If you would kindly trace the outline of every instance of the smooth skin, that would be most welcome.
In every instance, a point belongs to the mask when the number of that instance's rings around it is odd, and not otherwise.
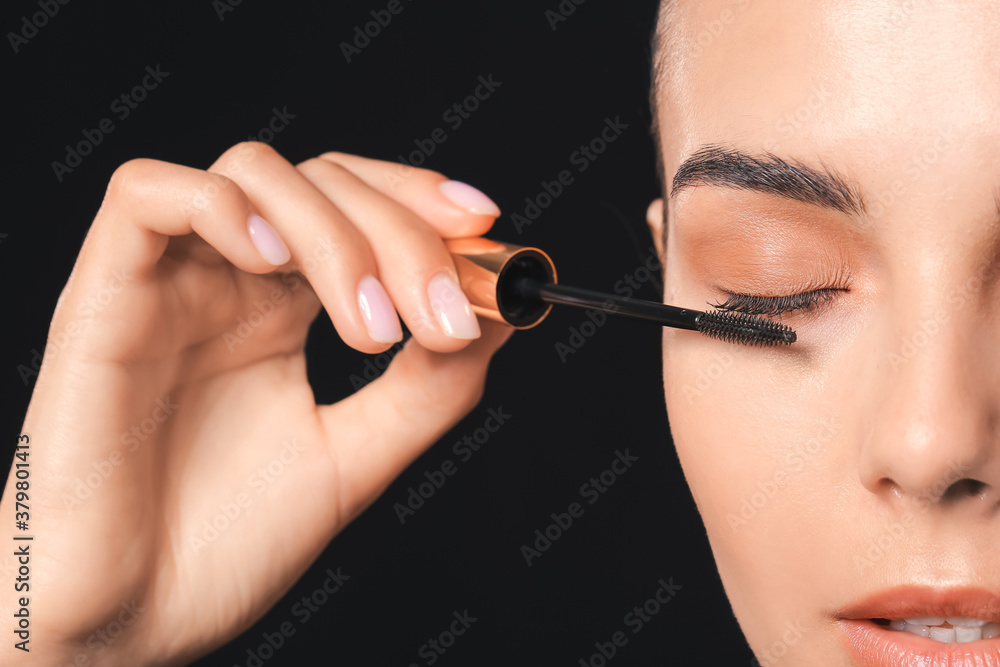
[[[264,143],[244,143],[231,148],[207,171],[146,159],[128,162],[115,172],[54,315],[45,355],[22,431],[30,436],[32,562],[30,655],[13,649],[9,637],[0,646],[0,664],[62,665],[86,657],[91,665],[181,665],[209,652],[248,628],[292,586],[338,532],[375,500],[395,477],[480,401],[489,360],[513,329],[485,320],[475,341],[449,336],[435,317],[426,285],[438,274],[456,275],[442,238],[482,235],[496,216],[458,205],[439,190],[444,175],[334,152],[293,165]],[[309,326],[323,307],[345,343],[362,352],[379,354],[392,344],[371,340],[358,307],[356,287],[365,274],[378,278],[413,335],[382,377],[334,405],[317,405],[307,378],[304,346]],[[267,219],[291,252],[283,267],[268,263],[250,240],[247,224],[252,213]],[[11,473],[0,507],[0,516],[14,517],[16,478]],[[109,644],[93,635],[116,621],[129,621],[125,632]],[[14,598],[6,593],[0,600],[0,617],[12,619]],[[6,553],[5,591],[17,574],[13,556]],[[3,544],[11,544],[11,521],[4,521]],[[236,327],[240,319],[254,324],[249,333]]]
[[[679,0],[660,27],[666,75],[656,90],[664,171],[669,185],[682,161],[705,144],[719,144],[830,169],[854,183],[867,208],[856,216],[771,195],[708,184],[687,188],[650,207],[652,235],[661,241],[666,207],[665,300],[692,308],[724,299],[726,291],[780,297],[822,287],[842,290],[818,308],[780,316],[798,332],[798,342],[784,350],[738,347],[664,328],[663,376],[673,441],[703,520],[732,609],[761,664],[801,667],[844,667],[857,664],[844,643],[839,611],[870,594],[901,586],[978,587],[1000,600],[1000,347],[1000,58],[1000,5],[985,1],[749,0]]]

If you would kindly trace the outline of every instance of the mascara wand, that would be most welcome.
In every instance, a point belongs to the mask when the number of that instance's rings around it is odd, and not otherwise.
[[[445,240],[458,272],[462,289],[477,314],[523,329],[534,327],[547,316],[554,304],[599,310],[605,313],[649,321],[664,326],[695,331],[723,341],[752,346],[771,346],[788,345],[796,341],[796,333],[788,326],[746,313],[717,311],[699,311],[557,284],[555,266],[549,257],[541,250],[476,237]]]
[[[545,283],[529,278],[518,278],[514,285],[514,290],[526,298],[542,300],[547,303],[567,305],[581,308],[596,309],[609,314],[621,315],[653,322],[665,326],[695,331],[724,341],[753,346],[771,346],[791,344],[796,341],[796,333],[789,327],[757,316],[734,312],[697,311],[644,300],[632,299],[554,283]]]

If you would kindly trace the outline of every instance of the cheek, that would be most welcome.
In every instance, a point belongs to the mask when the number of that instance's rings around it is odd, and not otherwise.
[[[792,453],[785,445],[801,420],[809,417],[801,412],[805,401],[787,389],[788,375],[751,357],[762,352],[718,342],[685,332],[664,329],[664,379],[668,414],[675,445],[696,500],[708,523],[715,521],[721,513],[737,510],[741,499],[753,488],[756,481],[768,479],[790,464]]]
[[[837,446],[845,434],[841,407],[831,402],[831,385],[826,363],[808,362],[757,349],[733,346],[675,330],[664,329],[664,382],[671,433],[685,474],[707,530],[719,572],[738,620],[754,650],[764,650],[781,635],[788,620],[811,627],[822,623],[823,601],[831,599],[830,581],[816,574],[839,548],[825,535],[811,535],[814,525],[835,526],[839,510],[831,498],[844,469],[844,450]],[[827,631],[802,644],[801,651],[812,650],[831,636]]]

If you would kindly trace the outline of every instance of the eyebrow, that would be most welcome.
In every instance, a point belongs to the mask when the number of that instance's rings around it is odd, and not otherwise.
[[[701,147],[682,162],[673,180],[670,194],[671,198],[682,189],[703,184],[765,193],[858,216],[866,211],[865,203],[857,186],[824,165],[820,168],[812,167],[798,161],[789,162],[769,152],[753,155],[728,147],[714,144]]]

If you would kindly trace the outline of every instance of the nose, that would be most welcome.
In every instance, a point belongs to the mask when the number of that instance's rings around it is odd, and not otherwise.
[[[883,370],[876,382],[882,400],[874,404],[869,438],[864,439],[860,468],[862,482],[869,491],[884,496],[895,494],[907,505],[939,506],[960,503],[989,511],[1000,501],[1000,441],[998,434],[998,394],[1000,378],[997,373],[996,333],[974,307],[945,316],[940,312],[935,317],[912,321],[891,337],[896,341],[886,356]]]

